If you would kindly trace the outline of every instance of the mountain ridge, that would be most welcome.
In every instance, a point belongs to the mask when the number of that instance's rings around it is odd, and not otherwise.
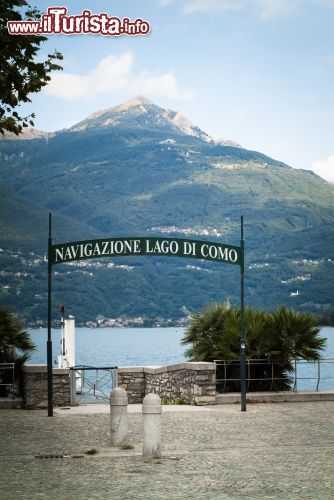
[[[180,132],[186,135],[197,137],[205,141],[235,147],[242,147],[234,141],[222,138],[216,140],[203,131],[198,127],[193,125],[180,111],[167,110],[158,106],[148,99],[142,96],[138,96],[121,104],[95,112],[89,115],[83,120],[72,126],[69,130],[76,131],[86,130],[87,128],[96,127],[121,126],[128,123],[130,113],[132,120],[132,126],[136,127],[141,125],[149,120],[151,126],[164,128],[170,126],[176,130],[174,131]]]
[[[238,245],[240,215],[244,215],[246,244],[246,300],[249,305],[269,309],[280,303],[299,309],[324,312],[333,307],[334,290],[333,221],[334,215],[333,186],[312,172],[300,171],[260,153],[207,141],[200,136],[187,134],[173,123],[173,115],[149,102],[138,100],[131,105],[124,103],[113,112],[98,111],[91,119],[101,121],[118,117],[121,123],[87,127],[79,131],[67,129],[45,139],[0,141],[0,160],[3,188],[7,194],[0,206],[4,223],[0,243],[5,252],[11,239],[11,249],[20,248],[22,252],[46,252],[47,212],[52,211],[55,221],[54,242],[82,240],[92,237],[160,235],[204,237]],[[118,267],[112,262],[101,267],[63,266],[55,282],[55,302],[68,303],[72,314],[85,321],[100,314],[106,317],[136,317],[142,314],[147,318],[180,318],[186,311],[195,311],[208,302],[230,299],[231,304],[238,304],[239,299],[235,275],[230,269],[212,264],[140,257],[123,259]],[[15,275],[25,267],[8,254],[6,258],[0,252],[0,261],[11,278],[0,290],[0,301],[18,307],[24,316],[38,320],[45,317],[45,290],[43,264],[34,271],[31,281]],[[156,114],[163,122],[157,125]]]
[[[200,138],[207,142],[211,142],[218,145],[224,145],[233,147],[242,148],[242,146],[235,141],[230,139],[220,138],[214,138],[202,131],[199,127],[195,126],[179,111],[167,110],[158,106],[148,99],[142,96],[137,96],[121,104],[100,110],[92,113],[82,120],[68,128],[59,130],[54,132],[47,132],[30,127],[23,128],[22,133],[18,136],[12,133],[6,133],[1,139],[24,140],[30,140],[43,138],[48,139],[58,134],[68,131],[76,132],[86,130],[87,128],[115,126],[122,125],[122,120],[127,119],[131,110],[133,119],[137,116],[137,120],[147,114],[150,114],[150,121],[154,118],[154,125],[160,127],[171,125],[175,130],[184,134]],[[135,126],[141,125],[140,121]]]

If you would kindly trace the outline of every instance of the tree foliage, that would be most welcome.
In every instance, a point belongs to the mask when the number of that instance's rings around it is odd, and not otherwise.
[[[311,314],[307,312],[299,312],[280,306],[274,312],[269,315],[268,330],[268,337],[272,351],[273,358],[282,361],[295,359],[316,360],[320,358],[321,351],[325,345],[326,339],[319,337],[320,330],[316,325],[316,318]]]
[[[8,309],[0,306],[0,363],[15,363],[15,375],[16,379],[20,377],[22,365],[28,360],[31,351],[35,350],[35,346],[31,340],[30,336],[24,328],[23,324],[15,318],[14,314]],[[3,380],[5,382],[10,381],[10,373],[5,373]],[[4,395],[4,386],[1,389],[0,395]]]
[[[253,390],[273,388],[280,389],[289,389],[289,376],[294,370],[293,359],[316,360],[320,358],[320,353],[325,344],[326,339],[320,337],[315,317],[309,313],[300,313],[281,306],[271,313],[245,307],[246,353],[247,359],[260,360],[248,368],[251,379],[262,379],[251,384]],[[228,362],[229,378],[238,378],[240,342],[240,308],[230,308],[227,303],[210,305],[194,315],[181,343],[190,346],[186,351],[186,356],[195,361],[205,361],[224,360]],[[231,390],[236,390],[236,383],[229,384]],[[272,370],[277,382],[272,384]]]
[[[35,349],[35,347],[30,338],[30,336],[24,328],[23,324],[18,320],[15,317],[8,308],[0,307],[0,362],[12,362],[21,359],[28,360],[29,352]],[[23,354],[19,356],[18,351],[21,351]]]
[[[7,21],[39,20],[41,14],[36,8],[31,8],[25,0],[15,0],[9,1],[5,0],[0,2],[0,44],[1,48],[0,55],[0,132],[8,131],[17,135],[22,131],[22,127],[33,126],[35,114],[23,117],[19,114],[17,108],[20,103],[32,102],[28,95],[40,91],[50,80],[49,72],[62,69],[55,61],[62,59],[62,55],[57,51],[48,55],[46,61],[39,61],[36,57],[42,43],[48,39],[44,36],[36,35],[10,35],[7,30]]]

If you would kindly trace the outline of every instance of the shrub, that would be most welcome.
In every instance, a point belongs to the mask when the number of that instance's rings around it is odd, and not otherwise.
[[[315,360],[319,359],[321,351],[325,345],[326,339],[320,337],[315,317],[308,313],[300,313],[281,306],[271,313],[245,307],[245,316],[246,358],[250,360],[260,360],[246,367],[250,379],[258,379],[248,383],[248,390],[283,390],[290,389],[290,376],[294,370],[292,361],[296,359]],[[240,371],[239,361],[240,351],[240,308],[230,308],[227,302],[209,306],[194,315],[181,341],[183,345],[191,344],[185,354],[193,361],[204,361],[225,360],[226,379],[238,379]],[[241,384],[237,381],[231,381],[218,387],[218,391],[223,389],[228,392],[239,390]],[[223,374],[218,372],[216,378],[223,378]],[[272,382],[272,368],[273,376],[276,380]]]
[[[0,307],[0,363],[15,363],[15,380],[21,382],[22,365],[30,358],[30,352],[34,350],[35,347],[31,340],[30,336],[24,328],[23,324],[18,321],[13,314],[6,308]],[[3,379],[3,383],[11,383],[11,374],[8,372],[4,372]],[[0,396],[4,396],[8,395],[8,390],[6,386],[0,386]]]

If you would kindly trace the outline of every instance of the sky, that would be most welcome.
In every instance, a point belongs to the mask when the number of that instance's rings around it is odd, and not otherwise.
[[[330,182],[334,181],[334,0],[140,0],[90,1],[81,2],[74,0],[51,5],[68,7],[69,14],[78,15],[85,9],[90,9],[94,15],[104,12],[111,16],[133,20],[140,18],[150,23],[149,35],[109,37],[98,35],[50,35],[40,52],[40,58],[56,49],[63,54],[63,71],[54,74],[50,84],[38,94],[32,94],[32,104],[21,108],[26,112],[36,112],[35,127],[48,132],[69,127],[96,111],[114,106],[141,94],[161,107],[180,111],[196,125],[213,137],[231,139],[248,149],[259,151],[296,168],[311,169]],[[42,12],[46,11],[50,3],[43,0],[35,3]]]

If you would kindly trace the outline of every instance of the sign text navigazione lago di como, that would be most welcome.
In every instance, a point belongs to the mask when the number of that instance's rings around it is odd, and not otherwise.
[[[137,256],[168,256],[192,258],[224,262],[230,264],[241,265],[241,251],[240,247],[213,242],[205,241],[167,238],[154,238],[132,237],[130,238],[113,238],[93,240],[89,240],[52,245],[49,251],[49,262],[52,264],[58,264],[85,259],[96,259],[106,257]]]

